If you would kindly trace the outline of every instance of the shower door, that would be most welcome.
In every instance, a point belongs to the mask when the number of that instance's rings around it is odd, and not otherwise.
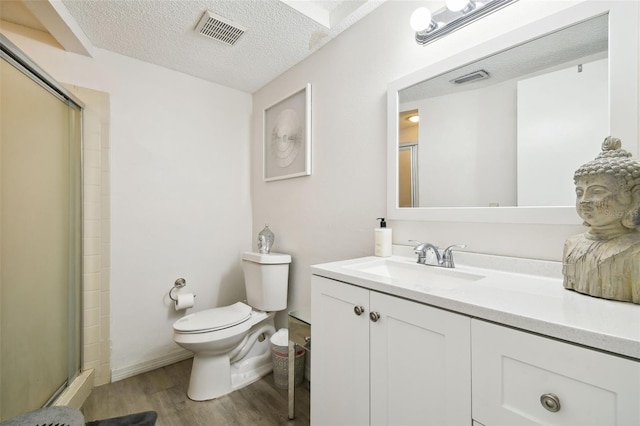
[[[31,72],[19,59],[7,54],[4,44],[0,64],[0,352],[0,421],[46,405],[52,401],[80,369],[80,298],[81,246],[80,135],[81,109]]]

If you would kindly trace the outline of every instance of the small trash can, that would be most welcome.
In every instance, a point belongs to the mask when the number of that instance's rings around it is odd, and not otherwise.
[[[273,375],[275,384],[277,388],[284,389],[288,389],[288,375],[289,371],[288,360],[288,329],[282,328],[275,333],[270,339],[271,345],[271,353],[273,365]],[[295,362],[295,385],[302,383],[304,377],[305,355],[305,350],[296,345]]]

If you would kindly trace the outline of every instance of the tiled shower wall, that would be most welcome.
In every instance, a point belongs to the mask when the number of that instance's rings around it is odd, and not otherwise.
[[[109,94],[88,89],[73,86],[67,88],[85,103],[83,122],[83,206],[84,210],[83,270],[83,339],[82,370],[94,369],[94,386],[110,383],[110,202],[110,148],[109,125]]]

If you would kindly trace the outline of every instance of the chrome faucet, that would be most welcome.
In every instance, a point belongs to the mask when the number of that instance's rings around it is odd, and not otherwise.
[[[417,263],[430,266],[438,266],[446,268],[455,268],[455,265],[453,257],[453,248],[464,248],[467,246],[463,244],[458,244],[452,245],[446,248],[441,255],[437,247],[430,243],[425,243],[415,240],[410,240],[410,241],[418,244],[414,247],[414,251],[418,256]],[[430,264],[426,262],[427,253],[430,249],[433,251],[436,257],[436,264]]]
[[[464,248],[467,246],[464,244],[456,244],[448,247],[444,250],[442,258],[442,262],[443,262],[442,266],[446,268],[455,268],[455,265],[453,257],[453,249],[456,248]]]
[[[418,244],[414,248],[414,253],[418,254],[417,263],[427,265],[426,260],[427,253],[430,249],[435,253],[438,265],[442,264],[442,259],[437,247],[430,243],[423,243],[419,241],[413,240],[409,240]]]

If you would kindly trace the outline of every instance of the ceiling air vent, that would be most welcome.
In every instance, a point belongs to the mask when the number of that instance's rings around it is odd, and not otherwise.
[[[490,77],[490,75],[487,71],[483,70],[478,70],[473,72],[456,78],[450,81],[451,83],[456,84],[462,84],[481,80],[486,79]]]
[[[200,34],[207,37],[215,39],[230,45],[234,45],[241,36],[245,33],[247,29],[225,18],[215,14],[209,11],[205,11],[195,30]]]

